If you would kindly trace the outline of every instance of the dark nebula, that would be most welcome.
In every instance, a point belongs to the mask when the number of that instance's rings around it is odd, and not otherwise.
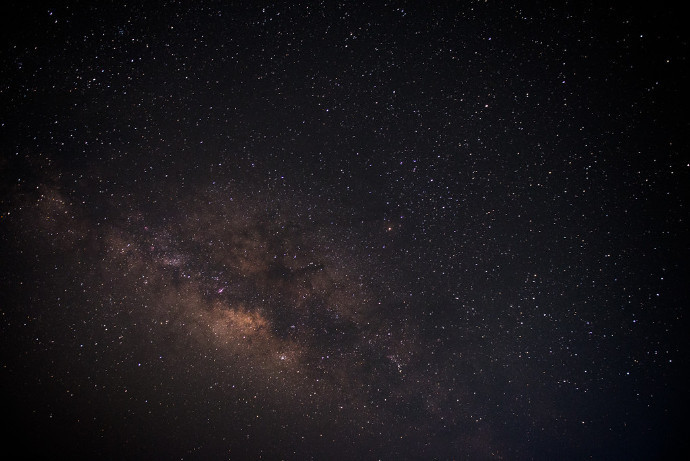
[[[27,459],[468,459],[683,459],[687,454],[686,332],[689,174],[687,98],[688,36],[676,13],[659,8],[529,7],[501,3],[417,4],[164,2],[142,5],[65,2],[51,6],[13,2],[3,7],[0,58],[0,380],[7,426],[3,433],[6,451]]]

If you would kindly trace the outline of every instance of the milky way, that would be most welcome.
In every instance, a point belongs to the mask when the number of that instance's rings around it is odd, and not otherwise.
[[[686,367],[688,125],[685,115],[688,41],[678,15],[657,8],[535,7],[478,1],[454,5],[303,3],[164,2],[159,6],[61,4],[53,9],[30,4],[3,6],[0,55],[0,379],[8,424],[4,444],[30,458],[111,459],[678,459],[687,425],[683,374]]]
[[[36,228],[30,248],[60,255],[78,253],[76,265],[84,268],[79,284],[87,302],[97,307],[88,320],[110,341],[115,334],[122,348],[155,348],[162,340],[166,355],[201,354],[219,367],[209,374],[221,376],[209,387],[236,388],[235,379],[228,380],[227,373],[251,383],[261,382],[262,405],[281,405],[286,395],[319,414],[328,411],[353,425],[367,424],[389,429],[397,425],[422,424],[430,414],[451,425],[466,419],[467,403],[456,398],[469,391],[427,350],[421,349],[418,326],[406,316],[412,295],[391,265],[379,255],[363,252],[362,239],[380,238],[393,233],[393,226],[367,225],[378,229],[379,237],[339,226],[326,213],[297,205],[270,204],[270,200],[233,193],[232,188],[213,188],[195,193],[193,198],[177,204],[176,212],[153,221],[141,212],[110,217],[101,223],[93,222],[82,207],[71,203],[56,190],[45,188],[37,196],[36,203],[27,203],[25,229]],[[417,406],[412,422],[400,420],[400,407]],[[141,359],[129,350],[117,363],[128,360],[141,368]],[[472,364],[459,353],[451,368],[463,363],[471,371]],[[98,346],[98,339],[91,344],[78,344],[79,349]]]

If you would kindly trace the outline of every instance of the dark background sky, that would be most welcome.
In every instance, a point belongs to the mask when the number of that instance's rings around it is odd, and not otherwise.
[[[0,12],[0,379],[6,422],[5,445],[29,456],[63,455],[72,459],[602,459],[665,459],[680,454],[687,431],[686,338],[688,231],[688,37],[679,12],[654,5],[635,7],[521,5],[510,2],[273,3],[129,2],[9,2]]]

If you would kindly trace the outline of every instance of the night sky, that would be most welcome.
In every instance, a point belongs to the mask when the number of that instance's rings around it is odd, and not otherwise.
[[[0,389],[4,420],[3,447],[27,457],[77,459],[386,459],[537,459],[667,459],[688,450],[687,366],[689,126],[687,25],[677,11],[656,5],[640,7],[523,6],[509,2],[238,3],[236,2],[69,2],[5,4],[0,12]]]

